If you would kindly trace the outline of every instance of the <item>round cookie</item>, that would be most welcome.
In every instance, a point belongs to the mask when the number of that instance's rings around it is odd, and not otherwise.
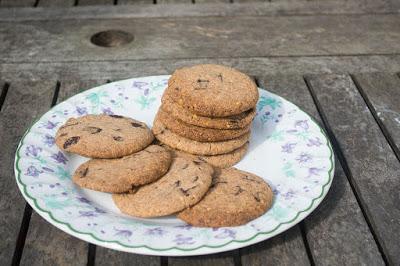
[[[234,165],[240,161],[245,155],[247,151],[249,144],[248,142],[241,147],[231,152],[223,154],[207,156],[203,155],[195,155],[187,153],[180,151],[174,150],[177,155],[184,157],[195,158],[199,158],[199,159],[204,161],[215,167],[221,168],[225,168],[230,167]]]
[[[210,187],[212,179],[213,169],[209,164],[199,160],[192,160],[187,158],[175,157],[169,170],[162,178],[153,183],[140,187],[137,191],[132,194],[113,194],[113,200],[117,207],[124,213],[132,216],[141,217],[156,217],[168,215],[178,212],[197,203],[203,197]]]
[[[233,168],[223,169],[215,175],[210,189],[201,201],[194,206],[184,210],[177,215],[177,217],[194,226],[207,227],[216,227],[237,226],[245,224],[263,214],[271,207],[273,200],[273,194],[269,185],[261,178],[253,174]]]
[[[157,180],[167,172],[171,164],[172,158],[171,152],[161,146],[151,145],[145,149],[136,153],[117,159],[92,159],[84,163],[77,168],[73,176],[73,182],[81,187],[98,191],[114,193],[119,193],[126,192],[132,189],[136,186],[143,185]]]
[[[150,130],[146,124],[130,118],[117,115],[88,115],[77,118],[71,118],[62,126],[58,130],[56,136],[56,143],[59,148],[65,151],[75,153],[86,157],[97,158],[116,158],[128,155],[141,150],[149,145],[153,141],[154,137]]]
[[[232,68],[219,65],[205,64],[203,65],[197,65],[190,67],[186,67],[176,70],[169,79],[168,86],[165,93],[178,104],[189,111],[198,115],[209,117],[225,117],[239,114],[255,107],[259,97],[258,88],[251,78],[244,74]]]
[[[227,153],[232,151],[244,145],[248,141],[250,136],[250,131],[241,136],[237,138],[230,140],[218,142],[200,142],[189,139],[178,135],[167,129],[163,123],[159,120],[155,120],[152,129],[153,133],[158,140],[163,143],[175,149],[176,149],[193,154],[204,155],[214,155]]]
[[[232,129],[243,128],[250,124],[254,118],[256,114],[255,108],[250,109],[240,114],[226,117],[210,117],[200,116],[190,112],[186,109],[180,106],[174,102],[168,94],[164,94],[162,98],[162,108],[173,116],[184,122],[188,124],[194,125],[202,127],[220,129]]]
[[[215,129],[205,128],[187,124],[179,120],[172,117],[171,115],[160,108],[158,112],[154,121],[158,120],[164,124],[167,128],[176,134],[196,141],[203,142],[212,142],[228,140],[236,138],[241,136],[247,133],[250,129],[250,125],[240,129]]]

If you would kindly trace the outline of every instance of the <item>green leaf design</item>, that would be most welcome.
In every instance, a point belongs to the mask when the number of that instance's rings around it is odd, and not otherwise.
[[[144,109],[149,107],[151,103],[155,101],[157,99],[154,97],[146,97],[142,95],[138,98],[140,99],[135,99],[135,102],[139,104],[140,105],[142,110],[144,110]]]
[[[274,131],[269,137],[271,140],[276,141],[283,141],[284,139],[284,131],[282,130],[278,131]]]
[[[259,110],[262,110],[265,106],[269,106],[272,110],[276,110],[274,109],[281,107],[282,102],[274,98],[263,96],[261,96],[258,104],[259,108]]]
[[[292,168],[292,164],[290,162],[286,162],[288,163],[285,163],[282,169],[286,176],[289,177],[294,177],[295,175],[295,173],[293,169]]]

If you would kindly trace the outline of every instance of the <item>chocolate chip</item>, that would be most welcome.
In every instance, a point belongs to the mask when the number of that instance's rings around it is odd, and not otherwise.
[[[174,183],[176,187],[179,187],[181,183],[179,179],[178,181],[177,181]]]
[[[254,199],[258,202],[260,202],[261,201],[259,197],[259,193],[258,191],[255,195],[253,194]]]
[[[85,177],[87,175],[88,171],[88,167],[86,168],[84,168],[86,169],[82,171],[84,172],[81,172],[81,178]]]
[[[189,196],[191,195],[187,192],[197,187],[197,185],[196,185],[192,187],[185,190],[186,189],[180,188],[180,190],[185,196]]]
[[[116,141],[120,141],[118,142],[123,141],[123,138],[120,136],[113,136],[113,139]]]
[[[218,184],[227,184],[227,182],[225,181],[217,181],[213,183],[212,183],[210,187],[210,188],[214,187]]]
[[[245,191],[246,190],[244,190],[239,186],[235,186],[235,187],[237,190],[234,195],[236,196]]]
[[[200,161],[195,160],[192,162],[196,165],[199,165],[203,163],[204,162]]]
[[[68,133],[64,133],[60,134],[60,137],[66,136],[67,134]]]
[[[131,122],[131,125],[134,127],[144,127],[140,124],[135,122]]]
[[[197,181],[199,177],[197,176],[194,177],[192,182],[196,182]]]
[[[95,127],[89,126],[91,127],[86,127],[81,130],[89,132],[92,134],[96,134],[102,131],[102,129],[97,127]]]
[[[193,89],[198,90],[207,89],[208,85],[208,83],[211,81],[207,80],[199,79],[198,78],[197,83],[198,86]]]
[[[243,179],[247,181],[258,183],[262,183],[260,181],[255,179],[248,176],[244,176]]]
[[[113,130],[119,132],[122,130],[119,128],[115,129]]]
[[[119,118],[123,118],[123,116],[119,115],[108,115],[111,117],[121,119]]]
[[[181,169],[186,169],[187,168],[189,164],[186,163]]]
[[[173,88],[178,91],[181,89],[178,87]]]
[[[64,149],[66,149],[70,146],[75,144],[79,141],[80,137],[79,136],[75,136],[73,137],[72,137],[66,140],[63,146]]]
[[[220,78],[221,82],[223,82],[223,77],[221,73],[216,77]]]

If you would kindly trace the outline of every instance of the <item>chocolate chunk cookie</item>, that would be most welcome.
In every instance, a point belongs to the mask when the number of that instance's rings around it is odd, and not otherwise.
[[[70,118],[64,125],[60,127],[56,135],[56,144],[60,149],[87,157],[96,158],[116,158],[128,155],[141,150],[149,145],[153,141],[154,137],[150,130],[146,124],[130,118],[117,115],[88,115],[77,118]]]
[[[179,213],[177,217],[192,225],[204,227],[214,227],[237,226],[244,224],[262,215],[271,207],[273,200],[273,194],[269,185],[261,178],[253,174],[233,168],[219,170],[221,171],[215,175],[210,189],[201,201],[194,206],[186,209]]]
[[[167,89],[165,93],[178,104],[191,112],[201,116],[212,117],[225,117],[239,114],[254,108],[258,100],[259,96],[258,88],[251,78],[244,74],[232,68],[219,65],[206,64],[182,68],[175,71],[169,80]]]
[[[162,123],[171,131],[178,135],[197,141],[202,142],[211,142],[228,140],[236,138],[241,136],[247,133],[250,129],[250,124],[244,128],[236,129],[211,129],[187,124],[173,117],[162,109],[160,108],[156,116],[155,121],[159,120]]]
[[[240,114],[226,117],[210,117],[200,116],[196,114],[190,112],[186,109],[175,103],[168,94],[164,94],[162,98],[162,107],[165,111],[169,113],[174,117],[188,124],[194,125],[202,127],[220,129],[234,129],[243,128],[247,126],[251,123],[255,116],[256,112],[255,108],[250,109]]]
[[[193,154],[204,155],[214,155],[226,153],[230,152],[244,145],[248,141],[250,136],[250,132],[246,133],[239,137],[231,140],[216,142],[200,142],[189,139],[178,135],[169,130],[163,125],[161,121],[155,119],[152,129],[153,133],[158,140],[163,143],[175,149],[176,149]]]
[[[208,156],[202,155],[195,155],[173,149],[164,144],[161,145],[163,145],[167,148],[169,148],[173,150],[175,154],[178,154],[179,156],[191,158],[199,158],[199,159],[208,163],[215,167],[221,168],[225,168],[230,167],[234,165],[240,161],[245,155],[247,151],[249,143],[247,142],[242,146],[237,149],[230,152],[224,154],[212,155]]]
[[[154,145],[150,145],[145,149],[136,153],[117,159],[91,159],[78,167],[73,176],[73,182],[82,187],[102,192],[119,193],[126,192],[137,186],[146,184],[155,181],[165,174],[168,170],[172,160],[172,155],[168,150],[160,146]]]
[[[175,213],[195,204],[201,199],[208,190],[211,184],[213,169],[209,164],[199,160],[192,160],[184,158],[176,157],[173,161],[169,170],[162,178],[153,183],[140,187],[137,191],[132,194],[114,194],[113,199],[115,204],[123,213],[138,217],[156,217],[168,215]]]

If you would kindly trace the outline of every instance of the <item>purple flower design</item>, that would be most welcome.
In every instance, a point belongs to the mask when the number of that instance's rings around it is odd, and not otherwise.
[[[161,229],[163,228],[157,227],[155,228],[154,228],[146,230],[145,234],[148,235],[162,236],[163,235],[166,233],[165,230]]]
[[[52,129],[56,127],[59,123],[60,122],[55,122],[55,123],[49,120],[48,119],[47,123],[44,123],[43,126],[47,129]]]
[[[194,242],[192,237],[184,237],[183,235],[179,234],[175,236],[177,237],[173,240],[177,245],[183,245],[185,244],[190,245],[196,243]]]
[[[122,230],[115,228],[113,229],[117,232],[113,235],[117,236],[121,236],[127,238],[131,237],[133,233],[132,232],[132,231],[125,229],[120,229]]]
[[[112,115],[115,113],[110,109],[112,108],[107,107],[109,108],[103,108],[102,110],[103,114]]]
[[[282,197],[286,200],[290,200],[291,199],[295,196],[295,192],[291,189],[290,189],[285,193],[281,193]]]
[[[310,167],[308,170],[308,174],[307,178],[310,177],[315,176],[319,176],[319,172],[323,170],[322,169],[314,167]]]
[[[216,235],[215,238],[220,239],[230,238],[235,239],[236,235],[236,232],[230,229],[221,229],[222,232]]]
[[[82,203],[90,204],[91,203],[87,198],[83,197],[77,197],[77,200]]]
[[[308,121],[306,120],[299,120],[295,122],[295,127],[298,128],[305,130],[305,131],[309,129]]]
[[[63,153],[59,151],[57,154],[55,154],[51,155],[51,159],[52,158],[58,163],[66,164],[66,163],[68,160],[64,155]]]
[[[99,215],[95,212],[91,211],[79,211],[80,217],[86,217],[90,218],[92,217],[96,217]]]
[[[281,146],[282,150],[282,152],[287,153],[292,153],[293,150],[297,143],[286,143],[285,145]]]
[[[148,84],[149,83],[145,82],[134,81],[132,85],[132,88],[136,88],[140,90],[142,90],[144,86],[147,86]]]
[[[307,146],[311,147],[312,146],[316,146],[318,147],[322,145],[322,144],[321,140],[317,137],[314,139],[308,139],[308,141]]]
[[[40,174],[44,172],[37,169],[37,168],[33,166],[29,166],[27,169],[26,173],[25,174],[29,176],[38,177],[39,175]]]
[[[34,146],[35,145],[30,145],[26,148],[25,155],[28,156],[37,157],[38,155],[42,150],[42,148]]]
[[[107,212],[99,208],[95,207],[95,212],[101,214],[103,214]]]
[[[279,195],[280,193],[278,189],[276,188],[275,187],[272,191],[275,196]]]
[[[55,143],[55,138],[52,136],[48,134],[46,134],[43,138],[43,140],[44,144],[48,146],[48,147],[52,147]]]
[[[144,91],[144,95],[147,96],[149,94],[149,90],[147,87]]]
[[[191,230],[192,228],[192,226],[188,224],[184,224],[186,225],[179,225],[174,227],[177,228],[187,230]]]
[[[55,171],[53,169],[46,167],[42,167],[42,171],[43,170],[47,172],[53,173]]]
[[[84,107],[77,106],[76,109],[77,114],[81,116],[87,114],[88,112],[87,113],[87,109],[88,108]]]
[[[299,163],[306,163],[312,160],[312,156],[310,154],[306,153],[305,154],[304,152],[300,154],[296,159]]]

